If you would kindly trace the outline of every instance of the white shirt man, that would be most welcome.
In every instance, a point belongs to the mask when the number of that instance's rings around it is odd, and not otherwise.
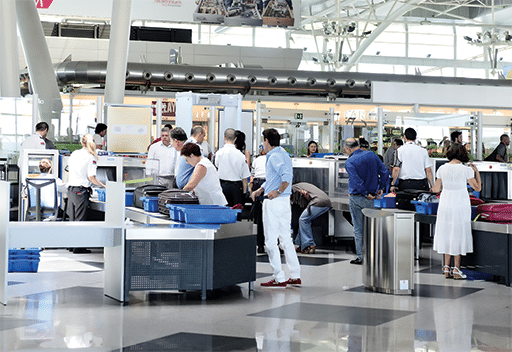
[[[416,139],[416,131],[411,128],[407,128],[404,135],[405,141],[403,146],[396,150],[397,156],[397,165],[394,166],[393,171],[393,177],[390,191],[394,191],[394,187],[398,179],[398,185],[401,190],[408,189],[424,190],[427,191],[431,189],[434,184],[432,170],[432,165],[427,151],[414,143]]]
[[[46,149],[46,144],[45,139],[48,133],[49,125],[45,122],[39,122],[35,127],[36,130],[34,134],[24,140],[22,144],[22,149]]]
[[[150,148],[148,152],[148,159],[159,159],[159,167],[158,174],[159,184],[166,186],[168,188],[173,188],[175,172],[175,165],[177,156],[177,152],[175,148],[171,145],[170,136],[170,132],[168,128],[164,127],[161,133],[161,141],[153,144]]]
[[[218,169],[218,175],[229,206],[231,206],[244,203],[244,195],[247,190],[248,181],[247,180],[250,176],[250,172],[243,153],[238,150],[234,144],[235,136],[235,129],[228,128],[224,134],[225,145],[215,153],[215,165]]]

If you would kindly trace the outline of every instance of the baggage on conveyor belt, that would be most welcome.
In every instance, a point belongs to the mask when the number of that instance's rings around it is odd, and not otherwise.
[[[167,187],[160,185],[143,185],[145,186],[140,186],[136,188],[135,187],[134,194],[133,206],[139,208],[143,209],[144,207],[143,200],[139,199],[142,197],[156,197],[162,192],[167,190]]]
[[[408,210],[415,211],[416,209],[415,205],[410,202],[413,201],[417,201],[422,193],[429,193],[428,191],[422,190],[408,189],[403,190],[395,191],[396,195],[396,208],[404,210]]]
[[[163,192],[158,195],[158,209],[160,213],[164,214],[169,215],[169,210],[166,206],[166,204],[199,204],[198,198],[191,192],[186,191],[181,189],[171,189]]]
[[[482,204],[478,205],[476,210],[477,216],[477,220],[489,222],[502,223],[512,223],[512,204],[492,203],[488,204]]]

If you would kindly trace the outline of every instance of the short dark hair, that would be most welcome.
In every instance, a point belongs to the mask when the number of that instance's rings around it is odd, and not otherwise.
[[[173,128],[174,127],[170,124],[166,124],[163,126],[169,128],[169,130],[170,132]]]
[[[459,136],[463,134],[462,133],[461,131],[455,131],[451,133],[450,138],[452,143],[456,143]]]
[[[224,133],[224,138],[228,141],[233,142],[235,141],[236,131],[232,128],[227,128]]]
[[[410,127],[405,130],[404,134],[407,140],[411,140],[412,141],[416,140],[417,134],[417,132],[412,128]]]
[[[399,138],[395,138],[393,142],[397,142],[395,143],[399,146],[402,146],[403,144],[403,140]]]
[[[504,134],[500,136],[500,142],[502,142],[506,139],[504,138],[508,138],[510,137],[506,134]]]
[[[280,140],[281,138],[279,133],[276,129],[272,128],[271,128],[264,130],[262,134],[264,139],[267,139],[269,144],[273,147],[280,146]]]
[[[468,153],[466,149],[463,145],[458,143],[453,143],[450,147],[446,153],[446,157],[451,161],[451,160],[456,159],[460,161],[461,162],[468,162],[469,158]]]
[[[204,131],[203,127],[199,126],[196,126],[192,127],[191,131],[191,135],[193,136],[203,133],[204,135]]]
[[[369,142],[364,138],[359,138],[359,144],[361,148],[369,148],[370,146]]]
[[[98,123],[95,128],[95,134],[98,134],[104,131],[105,130],[107,130],[107,125],[102,123]]]
[[[357,139],[353,138],[349,138],[345,140],[344,144],[346,148],[348,148],[352,149],[358,147],[359,147],[359,143]]]
[[[173,139],[180,141],[185,141],[187,140],[187,136],[185,131],[180,127],[175,127],[170,133],[170,137]]]
[[[202,156],[200,148],[196,143],[186,143],[181,150],[181,155],[184,156],[188,157],[192,155],[198,156]]]
[[[44,131],[49,129],[49,125],[45,122],[40,122],[36,124],[35,129],[37,131]]]

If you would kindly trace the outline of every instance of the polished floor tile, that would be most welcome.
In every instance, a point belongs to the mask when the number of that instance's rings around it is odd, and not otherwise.
[[[319,256],[315,254],[315,255],[306,256],[298,255],[299,264],[303,265],[314,266],[319,266],[328,264],[337,263],[348,259],[341,259],[329,257]],[[263,254],[257,256],[257,262],[265,263],[269,263],[268,255]],[[282,263],[286,263],[284,254],[281,256]]]
[[[75,255],[64,250],[46,250],[42,252],[38,273],[8,273],[7,306],[0,306],[0,351],[60,351],[79,348],[101,351],[303,351],[313,352],[344,351],[384,352],[407,351],[421,352],[432,351],[468,352],[512,350],[512,288],[490,281],[462,281],[446,280],[439,270],[442,257],[427,247],[421,249],[421,260],[415,262],[414,274],[415,288],[412,295],[391,295],[365,290],[362,281],[362,267],[348,264],[355,254],[344,249],[324,249],[312,256],[300,255],[303,285],[276,289],[260,287],[260,283],[272,277],[272,270],[265,256],[258,256],[256,281],[252,292],[246,283],[207,292],[207,301],[202,300],[200,291],[131,291],[129,304],[125,305],[104,296],[103,252],[95,249],[91,254]]]
[[[411,311],[402,311],[382,309],[354,307],[339,305],[331,305],[300,303],[296,303],[277,308],[251,314],[251,316],[257,316],[271,318],[302,320],[360,325],[367,326],[374,326],[387,323],[414,313],[416,313]]]

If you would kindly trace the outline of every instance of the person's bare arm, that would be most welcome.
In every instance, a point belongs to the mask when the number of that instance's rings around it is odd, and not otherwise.
[[[98,180],[96,176],[88,176],[89,181],[96,185],[104,188],[106,187],[102,182]]]
[[[429,167],[425,169],[426,176],[429,183],[429,187],[432,188],[434,187],[434,183],[432,170],[431,167]]]
[[[442,183],[441,179],[438,178],[435,183],[431,190],[433,190],[431,191],[437,193],[441,192],[442,188]]]
[[[202,165],[197,165],[194,170],[189,181],[183,188],[183,190],[190,191],[194,190],[195,188],[198,184],[205,176],[207,172],[206,166]]]

